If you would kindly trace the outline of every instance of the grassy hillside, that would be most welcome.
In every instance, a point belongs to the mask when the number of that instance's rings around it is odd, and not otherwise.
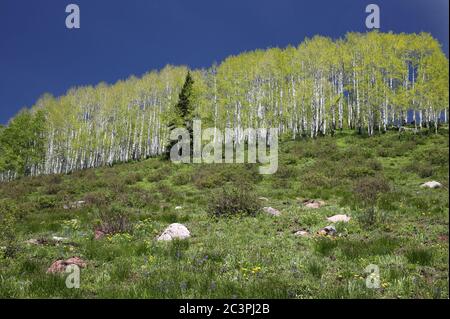
[[[346,131],[336,136],[281,143],[278,173],[270,176],[259,176],[256,165],[177,165],[157,159],[77,172],[70,175],[53,175],[22,179],[0,185],[1,236],[0,271],[0,297],[52,297],[215,298],[219,297],[232,298],[449,298],[448,277],[448,130],[443,128],[439,135],[390,132],[367,139]],[[46,270],[56,259],[66,259],[75,255],[88,263],[81,271],[81,285],[79,289],[66,289],[64,274],[47,274]],[[175,222],[185,224],[192,234],[190,239],[159,243],[156,238],[170,224]],[[337,236],[316,235],[321,228],[333,224],[325,219],[336,214],[348,214],[352,219],[347,223],[336,223]],[[367,288],[365,268],[370,264],[379,266],[381,285],[376,289]],[[230,207],[256,213],[261,206],[269,206],[281,211],[281,216],[273,216],[261,211],[254,215],[232,214]],[[318,209],[304,207],[303,201],[307,199],[321,200],[326,204]],[[432,180],[440,182],[445,187],[438,189],[423,189],[419,184]],[[100,239],[94,239],[94,229],[108,230],[109,234]],[[304,237],[293,234],[302,229],[310,234]],[[60,242],[52,236],[63,237]]]

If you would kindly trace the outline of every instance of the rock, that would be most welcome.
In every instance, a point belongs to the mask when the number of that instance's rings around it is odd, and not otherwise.
[[[265,197],[260,197],[257,199],[264,201],[269,201],[269,199]]]
[[[26,243],[34,245],[41,245],[43,244],[41,240],[32,238],[32,239],[27,240]]]
[[[275,209],[271,207],[263,207],[263,211],[273,216],[280,216],[281,214],[281,212],[276,209]]]
[[[68,265],[75,265],[81,268],[87,267],[86,266],[86,262],[81,259],[78,257],[72,257],[66,260],[57,260],[48,268],[47,273],[57,273],[64,272]]]
[[[348,216],[344,214],[340,214],[327,218],[327,220],[334,223],[339,222],[349,222],[350,219],[352,219]]]
[[[26,241],[27,244],[38,245],[48,245],[53,246],[58,244],[60,242],[54,239],[38,238],[37,239],[33,238]]]
[[[68,239],[63,237],[53,236],[52,239],[58,242],[60,242],[67,241]]]
[[[79,266],[81,268],[82,268],[86,267],[87,263],[80,258],[78,257],[71,257],[64,262],[68,265],[69,265],[73,264]]]
[[[77,209],[83,207],[86,202],[84,201],[75,201],[77,202],[68,203],[70,204],[65,204],[63,207],[63,209],[67,210],[72,209]]]
[[[309,232],[304,230],[301,230],[296,232],[295,231],[294,236],[305,237],[309,236]]]
[[[308,200],[303,200],[303,205],[308,208],[317,209],[325,205],[325,202],[321,201],[322,200],[306,199]]]
[[[428,182],[427,182],[421,185],[421,187],[425,188],[429,188],[434,189],[443,187],[442,186],[442,184],[436,181],[430,181]]]
[[[336,235],[337,232],[334,226],[330,225],[331,226],[327,226],[318,231],[318,234],[321,235],[328,236],[332,236]]]
[[[169,241],[175,239],[185,239],[190,237],[190,233],[188,229],[183,225],[178,223],[173,223],[168,226],[164,231],[157,239],[159,241]]]
[[[181,210],[182,208],[182,206],[177,206],[176,205],[175,210]]]
[[[107,234],[101,230],[95,230],[94,233],[94,239],[97,240],[101,239],[102,238]]]

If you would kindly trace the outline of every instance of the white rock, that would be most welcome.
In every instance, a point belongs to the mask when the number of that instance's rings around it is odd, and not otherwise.
[[[269,201],[269,199],[265,197],[260,197],[257,199],[264,201]]]
[[[280,216],[281,214],[281,212],[276,209],[275,209],[271,207],[263,207],[263,211],[271,215],[276,216]]]
[[[175,239],[185,239],[190,237],[190,233],[188,229],[183,225],[178,223],[173,223],[168,226],[164,231],[157,239],[159,241],[169,241]]]
[[[34,245],[38,245],[41,243],[36,239],[30,239],[26,241],[26,243]]]
[[[293,234],[296,236],[304,237],[309,236],[309,232],[308,231],[300,230],[302,231],[298,231]]]
[[[177,206],[176,205],[175,210],[181,210],[182,208],[182,206]]]
[[[67,238],[63,237],[53,236],[52,238],[53,240],[61,242],[64,241],[68,240]]]
[[[339,222],[349,222],[351,218],[350,217],[346,215],[339,214],[331,217],[327,218],[327,220],[334,223]]]
[[[436,181],[429,181],[431,182],[427,182],[421,185],[421,187],[425,188],[429,188],[434,189],[443,187],[442,186],[442,184]]]

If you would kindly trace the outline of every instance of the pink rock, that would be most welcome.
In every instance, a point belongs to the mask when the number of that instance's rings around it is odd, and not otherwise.
[[[72,265],[73,264],[79,266],[81,268],[82,268],[86,267],[87,263],[78,257],[72,257],[68,259],[64,262],[68,265]]]
[[[58,260],[52,263],[52,265],[47,269],[47,273],[57,273],[64,272],[68,265],[75,265],[81,268],[87,267],[86,266],[86,262],[81,259],[78,257],[72,257],[66,260]]]
[[[63,260],[58,260],[54,262],[53,262],[51,266],[48,268],[47,273],[55,273],[64,272],[67,266]]]
[[[104,237],[105,235],[105,233],[103,231],[99,230],[95,230],[94,233],[94,239],[97,240],[98,240]]]

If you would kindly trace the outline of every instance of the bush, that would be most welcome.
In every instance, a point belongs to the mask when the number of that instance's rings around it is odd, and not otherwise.
[[[106,206],[110,201],[111,199],[109,193],[99,191],[95,192],[91,192],[86,194],[83,199],[88,205],[93,205],[98,207],[102,206]]]
[[[239,215],[245,215],[254,216],[259,213],[262,207],[256,195],[248,184],[242,184],[238,186],[230,185],[225,186],[223,189],[212,195],[208,209],[209,213],[217,217],[223,217]]]
[[[0,200],[0,246],[4,247],[0,252],[6,257],[11,258],[15,256],[18,250],[18,246],[16,236],[15,227],[16,221],[17,207],[13,201],[7,200]]]
[[[166,168],[161,168],[154,171],[153,171],[151,175],[147,177],[147,180],[150,182],[158,182],[167,178],[170,170]]]
[[[261,176],[257,170],[258,165],[246,164],[236,164],[232,165],[224,164],[220,165],[217,164],[213,165],[202,165],[197,168],[192,177],[194,183],[199,189],[208,188],[214,188],[219,187],[229,182],[237,184],[248,183],[255,183],[261,180]]]
[[[141,209],[146,207],[153,208],[157,207],[159,202],[158,195],[154,193],[147,190],[142,189],[138,187],[130,187],[126,193],[117,195],[117,200],[124,205],[128,207],[138,208]]]
[[[364,207],[372,207],[376,204],[379,194],[384,193],[390,191],[390,186],[388,181],[384,177],[380,176],[376,176],[372,177],[365,177],[358,179],[354,185],[353,190],[355,198]]]
[[[141,174],[137,172],[133,173],[131,173],[126,175],[124,178],[124,182],[126,185],[130,185],[134,184],[143,180],[143,178]]]
[[[178,185],[179,186],[188,184],[192,182],[192,175],[190,172],[180,171],[181,172],[177,172],[174,176],[173,174],[172,180],[174,185]]]
[[[106,234],[126,233],[130,233],[132,230],[132,225],[127,214],[123,212],[123,210],[118,207],[113,206],[112,208],[99,212],[97,212],[99,220],[99,227],[96,228]]]
[[[403,169],[406,172],[412,173],[416,173],[419,177],[424,178],[430,177],[433,175],[434,171],[432,166],[419,162],[415,161],[405,166]]]
[[[57,203],[57,199],[53,196],[49,195],[45,195],[38,198],[38,205],[39,209],[44,209],[51,208],[55,207]]]

